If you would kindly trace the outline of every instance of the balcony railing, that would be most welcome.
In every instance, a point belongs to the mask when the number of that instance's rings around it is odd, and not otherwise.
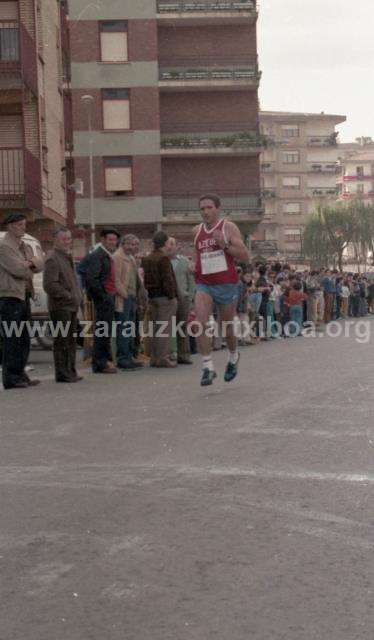
[[[162,61],[160,65],[159,76],[160,82],[184,82],[188,83],[208,81],[211,82],[258,82],[261,77],[261,73],[258,69],[257,59],[220,60],[216,58],[191,58],[187,59],[175,59],[168,61]]]
[[[201,132],[205,134],[207,132],[220,134],[224,131],[230,134],[233,133],[253,132],[253,128],[250,123],[246,122],[229,123],[221,122],[203,122],[199,121],[198,123],[190,122],[191,123],[181,122],[161,122],[161,133],[164,134],[169,133],[177,135],[185,133],[188,134],[195,134]],[[263,136],[264,140],[268,139]]]
[[[17,21],[0,21],[0,71],[12,70],[17,67],[20,59],[19,32],[19,26]]]
[[[263,162],[265,163],[261,163],[260,168],[261,172],[268,173],[270,173],[274,171],[275,169],[275,164],[272,162]]]
[[[272,199],[276,198],[276,190],[274,189],[263,189],[262,193],[262,197],[265,199]]]
[[[337,133],[334,133],[328,136],[309,136],[307,142],[308,146],[325,147],[332,146],[336,146],[337,144]]]
[[[6,200],[17,201],[25,196],[24,172],[24,159],[23,150],[19,148],[0,148],[0,200]]]
[[[310,168],[313,173],[320,173],[339,174],[341,170],[340,166],[337,165],[333,163],[329,164],[316,163],[312,163],[311,165],[310,163]]]
[[[158,0],[157,5],[158,14],[169,13],[184,13],[188,14],[193,13],[208,13],[247,12],[256,12],[256,2],[253,0],[210,0],[203,1],[165,0]]]
[[[331,187],[311,187],[310,186],[309,191],[313,197],[324,197],[328,196],[332,197],[338,195],[338,191],[337,188]]]
[[[278,252],[278,246],[277,241],[264,240],[262,241],[252,241],[251,248],[253,253],[257,252],[263,255],[269,256],[274,254]]]
[[[374,181],[374,175],[354,174],[356,175],[345,175],[343,176],[343,180],[344,182],[355,181]]]
[[[349,192],[345,192],[339,195],[340,199],[346,200],[351,199],[370,199],[374,198],[374,190],[370,190],[372,191],[364,192],[353,192],[355,193]]]
[[[209,133],[199,134],[193,133],[181,135],[169,136],[162,136],[161,143],[161,149],[167,151],[177,150],[178,149],[191,151],[207,149],[214,150],[244,150],[253,149],[258,150],[264,146],[266,140],[256,132],[242,132],[240,133],[221,133],[221,135]]]
[[[247,192],[220,192],[221,204],[221,210],[224,215],[231,215],[235,218],[243,218],[243,222],[249,216],[255,216],[257,221],[262,214],[263,209],[261,195],[259,191]],[[171,218],[175,221],[186,222],[194,222],[202,220],[199,210],[199,198],[202,193],[193,193],[181,194],[169,192],[164,194],[163,201],[163,212],[165,218]]]

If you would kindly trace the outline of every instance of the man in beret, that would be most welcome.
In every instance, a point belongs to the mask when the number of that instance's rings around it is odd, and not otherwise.
[[[89,254],[86,270],[86,286],[88,295],[93,302],[95,314],[94,338],[92,360],[92,369],[94,373],[107,374],[117,373],[117,369],[114,365],[111,345],[112,333],[112,328],[114,320],[116,287],[115,276],[115,264],[113,255],[117,248],[120,236],[119,232],[112,228],[103,228],[100,234],[100,243],[93,252]]]
[[[26,231],[26,216],[22,213],[10,213],[3,222],[7,231],[4,238],[0,244],[0,308],[1,326],[3,337],[3,352],[2,373],[3,385],[5,389],[18,388],[25,388],[39,384],[39,380],[30,380],[25,371],[30,349],[30,338],[27,323],[31,318],[30,300],[33,294],[33,274],[43,270],[43,258],[34,255],[31,248],[24,243],[22,239]]]

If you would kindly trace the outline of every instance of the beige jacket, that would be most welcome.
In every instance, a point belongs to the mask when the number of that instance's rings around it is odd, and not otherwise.
[[[145,294],[143,285],[139,277],[135,259],[131,256],[126,255],[121,247],[113,254],[113,258],[115,265],[115,281],[117,293],[115,299],[115,310],[119,312],[123,312],[123,300],[129,295],[136,296],[139,303],[142,302]]]
[[[42,271],[43,267],[43,259],[34,255],[32,249],[22,241],[20,245],[8,232],[0,244],[0,298],[5,297],[13,297],[21,300],[25,300],[26,292],[30,292],[33,296],[33,287],[32,282],[34,273]],[[30,269],[25,265],[26,260],[31,261],[34,266]]]

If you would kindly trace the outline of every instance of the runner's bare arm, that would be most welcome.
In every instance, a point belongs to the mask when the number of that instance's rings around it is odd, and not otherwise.
[[[242,239],[241,233],[238,228],[234,223],[227,221],[225,225],[225,235],[222,234],[222,248],[225,248],[226,252],[236,259],[242,262],[249,262],[249,252]],[[226,235],[227,242],[229,243],[227,247],[225,237]]]

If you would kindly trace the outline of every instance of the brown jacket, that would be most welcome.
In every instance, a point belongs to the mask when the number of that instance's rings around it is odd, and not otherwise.
[[[123,312],[123,300],[130,295],[137,297],[139,285],[139,279],[137,266],[134,258],[124,253],[124,252],[121,246],[113,255],[113,259],[115,264],[115,276],[116,292],[115,305],[116,311]]]
[[[33,288],[32,284],[33,274],[42,271],[43,267],[43,259],[34,255],[31,248],[22,241],[20,245],[9,233],[6,233],[0,245],[0,297],[13,297],[24,301],[26,297],[26,292],[33,294]],[[28,268],[25,264],[26,259],[32,261],[34,265],[32,269]]]
[[[75,271],[72,256],[56,248],[48,255],[45,265],[43,281],[43,285],[48,297],[48,307],[50,311],[56,311],[62,309],[68,310],[73,312],[77,311],[82,300],[82,296]]]
[[[169,257],[159,250],[155,250],[141,261],[144,272],[144,285],[148,293],[149,299],[157,297],[165,297],[172,299],[177,298],[177,284],[173,268]]]

